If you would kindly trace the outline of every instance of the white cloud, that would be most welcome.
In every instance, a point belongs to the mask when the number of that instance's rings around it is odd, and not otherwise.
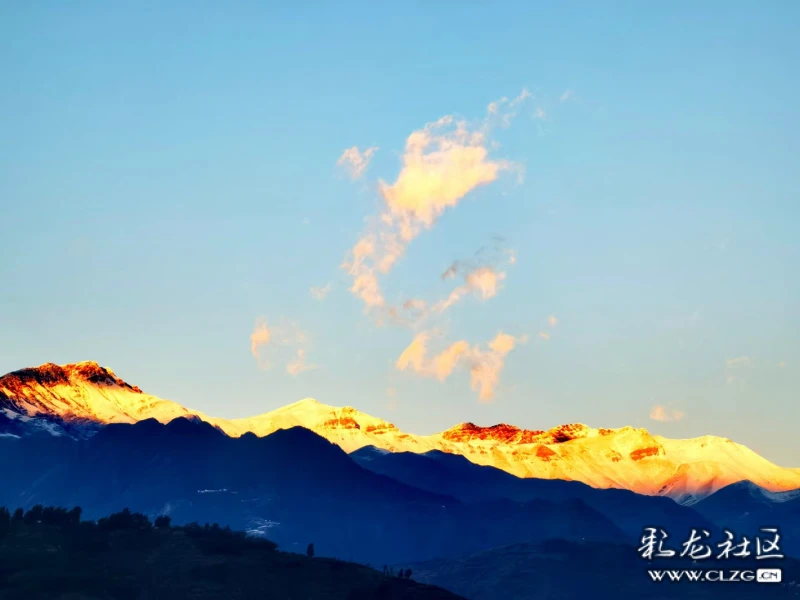
[[[352,180],[356,180],[362,177],[366,171],[371,161],[374,154],[378,151],[378,147],[370,147],[361,152],[356,145],[345,150],[337,161],[337,165],[345,169]]]
[[[728,368],[743,368],[751,366],[752,362],[750,358],[746,356],[739,357],[727,360],[727,364]]]

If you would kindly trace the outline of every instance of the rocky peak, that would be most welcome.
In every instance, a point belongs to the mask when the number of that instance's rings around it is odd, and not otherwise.
[[[484,440],[515,444],[534,443],[539,436],[545,432],[541,430],[525,430],[515,426],[502,423],[487,427],[478,426],[470,422],[458,425],[442,433],[441,437],[447,441],[460,442],[466,442],[478,440]]]
[[[63,365],[48,363],[35,367],[21,369],[10,373],[0,378],[0,386],[14,393],[26,388],[37,385],[47,388],[51,388],[61,385],[69,385],[79,382],[83,382],[97,385],[116,386],[125,388],[136,393],[142,393],[140,388],[130,385],[116,376],[111,369],[103,367],[93,361],[81,362]]]

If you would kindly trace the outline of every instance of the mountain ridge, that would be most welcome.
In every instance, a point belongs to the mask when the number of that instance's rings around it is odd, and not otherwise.
[[[732,483],[745,480],[774,493],[800,488],[800,469],[787,469],[773,464],[749,449],[726,438],[707,436],[680,440],[654,435],[642,428],[595,429],[581,423],[566,424],[546,430],[528,430],[504,423],[486,427],[466,422],[427,437],[403,432],[388,421],[363,413],[350,406],[332,407],[309,397],[255,417],[228,420],[214,417],[147,393],[119,378],[112,370],[91,360],[61,366],[50,363],[15,371],[0,378],[0,433],[23,436],[30,431],[86,438],[108,423],[132,423],[152,418],[164,424],[178,417],[201,419],[230,436],[239,437],[249,432],[262,437],[278,430],[301,426],[313,431],[349,453],[370,445],[392,452],[422,453],[435,450],[463,456],[474,463],[498,468],[519,477],[579,481],[596,488],[621,488],[648,495],[665,495],[685,504],[693,503]]]

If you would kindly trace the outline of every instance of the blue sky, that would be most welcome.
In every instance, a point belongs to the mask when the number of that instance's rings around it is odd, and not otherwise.
[[[96,360],[143,389],[215,415],[237,417],[260,413],[308,396],[382,416],[413,432],[430,433],[467,420],[486,425],[501,422],[542,429],[572,421],[601,427],[638,426],[672,438],[714,434],[738,440],[782,465],[799,466],[800,304],[798,213],[798,6],[793,2],[549,3],[411,3],[377,6],[373,3],[170,3],[10,2],[0,7],[0,132],[0,257],[0,372],[48,362]],[[444,345],[462,340],[482,348],[499,332],[530,339],[507,353],[491,402],[479,402],[467,369],[459,367],[444,381],[396,369],[396,360],[420,330],[379,325],[349,288],[354,282],[339,265],[383,208],[377,181],[396,182],[408,136],[447,114],[479,124],[492,100],[517,97],[524,88],[531,92],[509,127],[492,129],[489,159],[524,166],[523,182],[510,170],[469,192],[416,237],[382,283],[388,299],[445,297],[458,284],[439,277],[454,260],[469,258],[499,234],[516,256],[496,297],[463,299],[435,325]],[[297,345],[263,346],[273,368],[263,369],[251,353],[250,335],[259,316],[285,332],[304,331],[307,362],[318,367],[291,377],[283,366]],[[363,177],[352,182],[335,162],[350,147],[379,147]],[[655,405],[685,416],[668,422],[649,418]],[[320,302],[308,290],[331,283],[331,292]]]

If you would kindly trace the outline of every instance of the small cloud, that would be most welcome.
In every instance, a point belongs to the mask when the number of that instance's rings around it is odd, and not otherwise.
[[[527,343],[527,335],[516,338],[501,331],[488,344],[488,348],[472,347],[463,340],[451,344],[440,353],[432,357],[428,357],[428,344],[432,335],[425,332],[418,334],[412,342],[400,356],[396,363],[396,368],[401,371],[410,370],[424,377],[429,377],[444,381],[451,375],[460,363],[469,369],[472,389],[478,393],[480,402],[489,402],[493,399],[495,389],[498,384],[500,374],[503,369],[506,355],[518,344]]]
[[[329,283],[323,287],[310,287],[310,293],[314,299],[320,301],[324,300],[331,290],[333,286]]]
[[[305,350],[298,348],[296,357],[294,360],[287,364],[286,369],[287,373],[294,377],[306,371],[316,369],[317,365],[310,365],[306,363],[306,359]]]
[[[540,107],[537,107],[534,114],[534,118],[541,120],[545,120],[546,118],[546,114],[544,110]]]
[[[268,361],[262,360],[260,348],[270,342],[271,334],[266,321],[262,316],[256,322],[254,329],[250,336],[251,344],[251,353],[262,368],[268,369],[270,365]]]
[[[739,357],[727,360],[727,368],[745,368],[751,366],[751,360],[748,356]]]
[[[567,101],[573,97],[574,93],[572,89],[567,89],[560,95],[560,100],[562,103]]]
[[[558,318],[554,315],[550,315],[547,320],[549,326],[552,327],[556,327],[559,321]]]
[[[500,106],[508,101],[507,97],[504,97],[499,100],[491,102],[487,107],[487,112],[490,116],[498,113]]]
[[[650,412],[650,418],[653,420],[662,422],[675,421],[681,420],[685,415],[685,413],[679,410],[671,409],[662,405],[655,405]]]
[[[510,126],[512,121],[517,114],[519,105],[533,96],[528,90],[523,88],[520,95],[510,100],[506,96],[501,99],[490,103],[487,107],[487,111],[489,119],[495,119],[499,120],[500,126],[506,128]]]
[[[362,177],[366,171],[372,158],[374,153],[378,151],[378,147],[371,147],[361,152],[356,145],[345,150],[337,161],[337,166],[346,169],[351,179],[356,180]]]
[[[272,362],[281,362],[286,361],[286,371],[292,376],[317,367],[306,363],[306,349],[308,345],[308,335],[292,322],[268,325],[266,317],[259,317],[250,336],[251,352],[260,368],[269,369]],[[290,347],[292,358],[287,360],[287,351]],[[268,352],[272,360],[268,360],[264,354]]]
[[[782,361],[777,364],[778,368],[784,368],[786,367],[786,363],[783,361]]]
[[[466,296],[472,293],[482,300],[486,300],[497,295],[498,291],[502,289],[501,283],[506,277],[505,272],[499,272],[490,267],[481,267],[466,274],[465,279],[465,283],[452,291],[447,299],[440,301],[433,305],[432,310],[436,313],[441,313],[457,303]]]
[[[482,247],[476,252],[474,260],[456,260],[440,275],[443,281],[462,276],[464,280],[464,284],[454,289],[447,298],[433,304],[431,308],[433,313],[440,314],[470,294],[474,294],[481,300],[486,300],[495,296],[502,290],[501,282],[506,279],[506,273],[500,270],[498,265],[505,263],[512,265],[516,263],[516,253],[514,249],[501,247],[506,241],[501,235],[491,235],[491,245]]]
[[[551,337],[550,334],[547,333],[542,331],[538,334],[540,338],[546,341],[549,341]]]
[[[442,273],[441,278],[443,280],[451,279],[455,277],[459,269],[459,263],[460,262],[456,261]]]

